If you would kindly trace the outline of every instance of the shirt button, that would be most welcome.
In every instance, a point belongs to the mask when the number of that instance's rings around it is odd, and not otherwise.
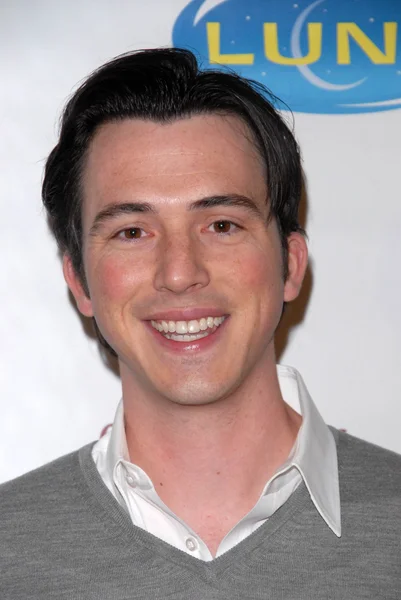
[[[132,475],[127,475],[126,479],[128,484],[133,488],[137,487],[139,483],[139,481],[138,477],[134,474]]]
[[[191,537],[190,537],[188,538],[187,538],[185,543],[188,550],[192,551],[191,552],[195,551],[198,547],[198,545],[195,539]]]

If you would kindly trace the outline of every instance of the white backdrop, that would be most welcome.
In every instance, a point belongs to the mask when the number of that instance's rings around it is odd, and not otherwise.
[[[0,140],[1,264],[0,481],[7,480],[74,449],[98,437],[103,427],[112,420],[120,396],[119,379],[102,363],[96,343],[84,334],[82,325],[69,300],[54,242],[48,231],[39,196],[44,160],[56,141],[57,119],[66,98],[90,71],[117,54],[137,48],[170,45],[174,20],[189,0],[35,0],[18,0],[0,5],[1,84],[0,101],[1,135]],[[399,181],[401,169],[401,110],[355,115],[295,114],[295,130],[302,149],[309,188],[307,220],[313,285],[304,321],[292,331],[281,362],[297,366],[326,421],[353,434],[400,452],[401,382],[400,244],[401,212]]]

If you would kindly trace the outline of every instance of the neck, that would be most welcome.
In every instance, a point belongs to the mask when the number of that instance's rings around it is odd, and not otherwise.
[[[221,510],[226,515],[231,515],[226,524],[227,531],[243,516],[253,507],[267,481],[287,458],[295,440],[302,418],[286,404],[281,396],[275,364],[271,368],[263,370],[263,377],[255,377],[229,397],[210,404],[198,406],[187,406],[161,400],[150,402],[148,397],[132,386],[132,380],[122,367],[122,375],[126,438],[131,461],[138,465],[148,474],[165,504],[199,533],[201,526],[197,520],[197,515],[205,514],[204,507],[221,519]]]

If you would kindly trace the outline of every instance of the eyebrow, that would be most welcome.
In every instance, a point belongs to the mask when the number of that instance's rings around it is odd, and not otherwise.
[[[150,204],[142,202],[131,202],[127,203],[117,203],[109,205],[98,213],[95,217],[89,233],[91,235],[95,235],[98,231],[102,224],[110,220],[112,220],[122,215],[128,214],[145,213],[152,213],[156,214],[158,212]]]
[[[219,195],[202,198],[191,203],[188,208],[189,211],[194,211],[223,206],[244,208],[254,216],[263,219],[265,218],[262,211],[253,200],[245,196],[237,194],[231,194],[227,195]],[[128,203],[118,203],[112,204],[101,210],[95,217],[89,233],[91,235],[95,235],[98,231],[101,225],[122,215],[141,213],[147,213],[158,214],[156,208],[150,204],[145,202],[130,202]]]
[[[245,196],[236,194],[231,194],[227,195],[214,196],[203,198],[194,202],[189,206],[189,210],[199,210],[223,206],[244,208],[254,216],[264,219],[263,212],[253,200]]]

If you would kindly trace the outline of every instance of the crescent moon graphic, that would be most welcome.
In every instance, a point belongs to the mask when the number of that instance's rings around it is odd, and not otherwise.
[[[358,86],[366,80],[366,77],[349,84],[333,84],[319,77],[306,65],[297,65],[297,67],[305,79],[306,79],[315,86],[330,91],[344,91]],[[300,41],[302,28],[308,16],[318,5],[322,4],[326,0],[316,0],[303,11],[301,13],[296,20],[293,27],[291,35],[291,50],[294,58],[298,58],[302,57]]]
[[[368,102],[364,103],[344,104],[339,104],[339,106],[350,107],[364,108],[367,107],[371,108],[372,107],[378,107],[397,106],[401,105],[401,98],[397,98],[399,99],[395,99],[386,101]]]
[[[197,24],[200,20],[202,18],[211,10],[224,2],[228,1],[226,0],[205,0],[205,1],[198,10],[196,14],[194,19],[193,26],[196,26]]]

